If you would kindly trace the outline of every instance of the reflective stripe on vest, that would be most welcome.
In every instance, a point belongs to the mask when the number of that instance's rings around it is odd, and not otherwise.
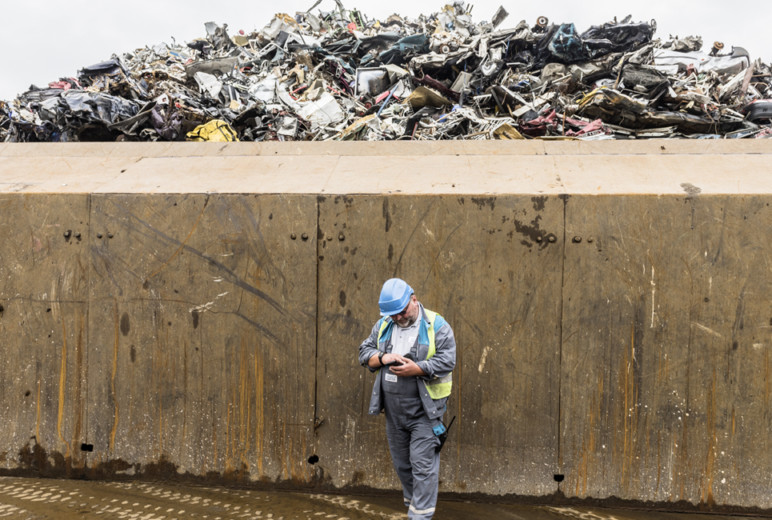
[[[446,376],[425,381],[426,387],[429,394],[432,399],[441,399],[449,396],[452,389],[452,373],[446,374]],[[436,333],[434,327],[436,321],[437,313],[424,309],[426,315],[428,320],[427,329],[429,343],[428,347],[427,360],[433,357],[436,352],[436,341],[435,343]],[[379,329],[378,340],[378,344],[380,347],[380,341],[383,334],[390,322],[384,318]]]

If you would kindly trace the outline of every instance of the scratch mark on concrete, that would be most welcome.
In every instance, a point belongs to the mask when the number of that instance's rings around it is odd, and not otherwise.
[[[344,439],[347,441],[347,445],[352,446],[356,446],[356,441],[357,423],[356,419],[351,416],[347,414],[346,419],[346,426],[344,435]]]
[[[197,228],[209,201],[209,197],[207,196],[204,201],[203,207],[191,229],[188,234],[185,238],[180,244],[176,251],[165,261],[152,273],[148,276],[148,280],[154,277],[162,270],[185,248],[186,244],[189,240]]]
[[[51,297],[50,297],[52,313],[52,317],[54,321],[59,321],[60,317],[60,303],[58,299],[58,294],[57,287],[58,285],[56,280],[52,280],[51,283]],[[42,296],[46,297],[47,295],[45,294]]]
[[[224,275],[224,280],[260,298],[274,308],[281,316],[286,316],[286,312],[279,302],[254,286],[246,282],[233,271],[223,264],[208,256],[202,252],[167,235],[155,228],[147,222],[137,217],[136,215],[126,211],[129,217],[134,219],[147,229],[159,237],[166,242],[179,244],[183,250],[190,253],[203,260],[213,267],[221,271]],[[289,318],[294,318],[291,314]]]
[[[723,335],[713,330],[708,327],[696,322],[692,322],[691,325],[702,331],[717,337],[723,339]]]
[[[480,362],[478,366],[478,373],[482,373],[483,370],[486,362],[487,356],[490,351],[491,350],[489,346],[486,346],[483,350],[483,351]]]
[[[280,340],[274,333],[263,325],[256,321],[247,317],[240,312],[236,311],[230,313],[248,323],[256,329],[262,332],[265,336],[273,341],[278,344]]]
[[[438,272],[442,272],[442,269],[437,265],[438,259],[440,255],[445,249],[448,243],[457,231],[461,228],[460,222],[448,235],[443,242],[443,243],[438,249],[437,253],[434,257],[432,261],[432,268],[436,268]],[[427,273],[427,276],[423,279],[424,285],[429,277],[431,273],[431,268]],[[432,239],[434,236],[432,233]]]
[[[409,236],[405,242],[405,246],[402,250],[396,263],[394,267],[393,275],[397,276],[399,268],[401,264],[403,258],[408,248],[413,242],[413,238],[417,231],[423,224],[424,221],[434,205],[434,200],[429,205],[426,210],[417,220],[416,224],[413,228]]]
[[[422,224],[423,232],[427,235],[433,240],[435,240],[435,236],[433,232],[426,226],[425,222],[420,223]]]
[[[217,296],[214,300],[207,303],[196,306],[189,309],[189,312],[195,312],[193,311],[204,312],[210,310],[218,299],[225,296],[230,293],[226,292],[217,295]]]

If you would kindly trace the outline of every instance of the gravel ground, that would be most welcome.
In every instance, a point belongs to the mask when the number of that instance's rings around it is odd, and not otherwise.
[[[249,490],[190,485],[165,482],[111,482],[72,480],[53,480],[5,477],[0,479],[0,519],[50,520],[95,519],[177,520],[200,519],[224,520],[231,519],[312,520],[323,519],[344,520],[395,519],[406,518],[400,497],[380,496],[373,497]],[[619,510],[579,507],[564,507],[477,503],[441,499],[434,519],[443,520],[511,519],[546,520],[578,519],[583,520],[694,520],[698,519],[725,520],[736,517],[713,515],[662,513],[647,511]]]

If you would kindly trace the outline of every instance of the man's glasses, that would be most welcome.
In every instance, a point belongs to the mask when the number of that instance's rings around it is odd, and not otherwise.
[[[393,319],[395,319],[401,317],[407,313],[410,306],[412,302],[412,301],[413,300],[409,301],[406,307],[400,312],[396,314],[389,316]]]

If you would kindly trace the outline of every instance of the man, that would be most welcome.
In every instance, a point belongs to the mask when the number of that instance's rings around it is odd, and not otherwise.
[[[404,501],[408,509],[408,519],[431,520],[436,508],[440,458],[438,454],[447,431],[442,421],[452,384],[451,375],[456,359],[456,345],[452,329],[442,316],[424,308],[416,298],[413,289],[403,280],[394,277],[384,283],[379,300],[381,318],[374,326],[369,336],[359,347],[359,362],[373,372],[377,372],[368,413],[376,415],[385,410],[387,438],[394,467],[402,484]]]

